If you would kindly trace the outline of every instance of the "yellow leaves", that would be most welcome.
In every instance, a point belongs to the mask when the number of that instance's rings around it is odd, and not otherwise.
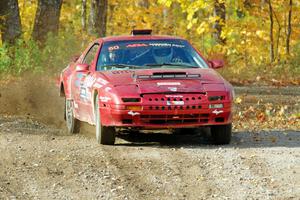
[[[242,102],[242,98],[240,97],[238,97],[233,101],[237,104],[241,104]]]
[[[172,5],[173,1],[171,0],[158,0],[158,3],[165,5],[166,7],[170,7]]]
[[[263,30],[258,30],[255,32],[256,36],[257,36],[261,39],[264,40],[269,40],[269,36],[267,32]]]
[[[288,108],[288,106],[286,105],[283,106],[282,105],[278,113],[280,116],[284,116],[286,112],[286,111]]]
[[[202,22],[198,28],[197,29],[197,33],[200,35],[204,33],[209,31],[209,24],[205,22]]]
[[[212,24],[221,19],[220,18],[219,16],[210,16],[208,19],[211,24],[212,22]]]

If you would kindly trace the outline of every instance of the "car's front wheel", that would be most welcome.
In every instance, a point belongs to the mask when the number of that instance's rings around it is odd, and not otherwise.
[[[232,132],[232,124],[227,124],[229,125],[217,125],[211,126],[211,135],[214,142],[214,144],[220,145],[225,144],[229,144],[231,140]]]
[[[98,94],[96,98],[95,113],[96,133],[96,137],[97,141],[99,144],[108,145],[113,145],[115,142],[116,132],[114,127],[112,127],[102,126],[101,121],[101,117],[99,107],[99,106]]]
[[[80,129],[80,122],[79,120],[75,118],[74,114],[74,110],[73,101],[71,100],[65,99],[65,116],[67,127],[68,132],[72,134],[77,133],[79,133]]]

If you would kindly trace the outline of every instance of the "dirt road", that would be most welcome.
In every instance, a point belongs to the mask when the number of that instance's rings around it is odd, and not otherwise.
[[[93,137],[79,134],[72,136],[64,135],[62,131],[30,120],[11,118],[1,118],[0,135],[1,160],[0,167],[0,199],[8,198],[13,199],[78,199],[212,199],[298,199],[300,195],[300,141],[299,132],[293,131],[279,132],[275,131],[255,133],[235,132],[232,144],[228,146],[215,146],[209,145],[209,141],[198,135],[190,136],[161,135],[131,136],[126,140],[118,139],[116,146],[99,146]],[[273,142],[274,137],[277,141]]]
[[[269,129],[249,130],[240,129],[238,125],[234,132],[232,143],[227,146],[212,146],[210,140],[200,135],[183,135],[137,134],[125,135],[117,139],[117,146],[101,146],[97,144],[92,131],[93,127],[85,126],[83,133],[71,136],[66,134],[57,124],[51,125],[34,120],[27,115],[0,115],[0,199],[300,199],[300,136],[298,120],[293,123],[291,130],[283,129],[273,130]],[[295,88],[296,92],[284,95],[276,94],[277,102],[288,104],[288,112],[299,112],[299,91]],[[266,92],[258,93],[249,92],[243,99],[245,105],[251,104],[254,97],[269,102],[274,101],[274,96],[267,96]],[[238,95],[245,95],[246,90],[238,88]],[[240,104],[237,111],[243,110]]]

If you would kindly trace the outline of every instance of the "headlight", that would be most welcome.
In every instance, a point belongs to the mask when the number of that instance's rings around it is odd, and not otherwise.
[[[140,102],[141,100],[141,98],[122,98],[122,101],[125,102]]]

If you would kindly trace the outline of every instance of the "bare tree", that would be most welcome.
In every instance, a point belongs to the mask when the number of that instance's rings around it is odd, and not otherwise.
[[[107,12],[108,4],[107,0],[91,0],[90,18],[90,22],[89,27],[90,33],[96,34],[99,37],[103,37],[106,35],[107,17]]]
[[[82,29],[85,31],[87,27],[86,24],[86,16],[87,4],[86,0],[82,0],[81,16]]]
[[[59,20],[62,3],[62,0],[38,0],[38,5],[36,13],[33,31],[32,35],[33,39],[34,39],[42,43],[44,43],[47,37],[47,34],[51,32],[55,34],[59,33],[58,32],[59,26]]]
[[[20,17],[19,13],[18,0],[1,0],[0,5],[0,27],[2,42],[5,43],[13,43],[21,34],[21,24]]]
[[[269,32],[270,38],[270,61],[273,62],[274,62],[274,44],[273,29],[273,10],[271,2],[271,0],[269,0],[268,3],[269,7],[269,11],[270,25],[270,32],[269,30],[270,34]]]
[[[286,37],[286,54],[289,55],[290,53],[290,38],[292,30],[291,23],[292,11],[292,7],[293,3],[292,0],[290,0],[289,3],[289,8],[288,21],[288,25]]]
[[[214,16],[218,16],[219,18],[220,19],[216,20],[213,26],[213,27],[215,30],[215,32],[213,34],[214,37],[217,42],[223,44],[226,42],[226,39],[222,38],[221,36],[222,30],[224,26],[226,18],[226,10],[225,1],[217,0],[215,0],[214,5]]]

